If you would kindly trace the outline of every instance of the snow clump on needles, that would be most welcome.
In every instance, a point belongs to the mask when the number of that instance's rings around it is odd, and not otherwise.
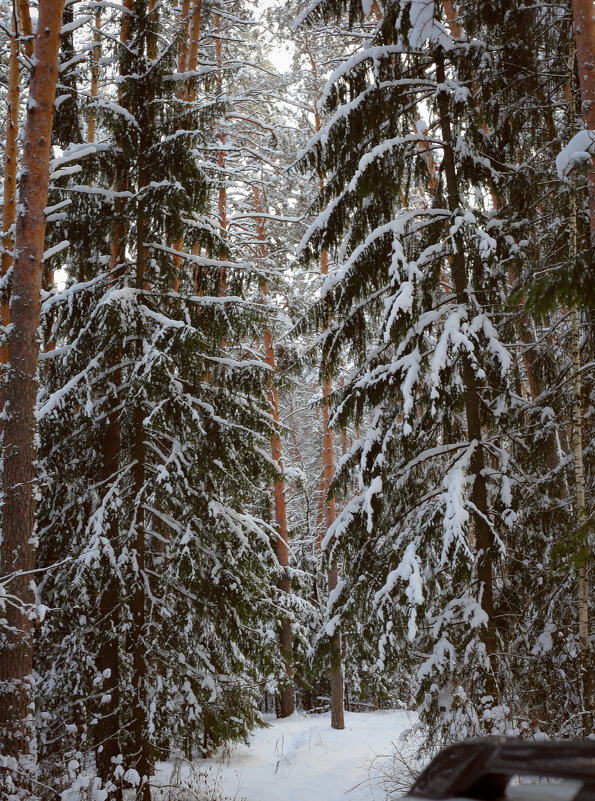
[[[575,167],[589,164],[595,155],[595,130],[589,130],[585,129],[578,132],[558,155],[556,158],[556,167],[558,175],[561,180],[568,176]]]

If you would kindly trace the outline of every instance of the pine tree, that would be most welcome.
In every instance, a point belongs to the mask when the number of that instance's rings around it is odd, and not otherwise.
[[[164,6],[158,12],[137,3],[118,54],[116,80],[118,103],[111,99],[106,81],[93,104],[97,115],[96,155],[86,161],[85,182],[56,187],[56,199],[72,198],[68,215],[54,223],[53,237],[71,242],[63,260],[69,276],[66,288],[46,298],[45,321],[52,319],[58,348],[46,358],[48,372],[40,400],[45,481],[41,512],[43,565],[64,554],[75,558],[47,574],[41,590],[44,603],[57,611],[47,617],[38,665],[45,730],[44,765],[59,786],[65,782],[69,760],[79,764],[74,772],[89,770],[80,754],[95,746],[102,782],[115,797],[122,781],[136,784],[138,796],[147,797],[154,760],[174,749],[207,753],[221,740],[241,738],[260,721],[257,706],[261,676],[279,671],[271,633],[275,612],[267,582],[277,576],[271,530],[265,522],[268,469],[263,454],[272,432],[267,408],[265,367],[245,344],[261,336],[262,318],[250,295],[254,272],[246,261],[236,260],[212,213],[212,197],[203,154],[212,134],[212,116],[201,110],[211,102],[196,84],[201,74],[212,75],[213,60],[191,74],[192,91],[180,97],[173,42],[184,36],[184,21]],[[56,761],[57,747],[66,755],[62,768]],[[74,609],[79,625],[68,631]],[[109,16],[101,28],[114,29]],[[210,36],[204,18],[200,30]],[[75,145],[62,158],[76,155]]]
[[[40,298],[45,219],[49,177],[50,144],[58,62],[59,36],[64,3],[60,0],[47,0],[40,4],[29,93],[28,111],[23,141],[23,158],[19,189],[19,208],[16,219],[14,246],[13,287],[10,306],[11,326],[7,341],[7,370],[3,433],[4,437],[2,535],[0,552],[3,593],[3,621],[0,644],[0,717],[2,721],[2,786],[5,793],[24,797],[29,794],[36,767],[35,731],[31,706],[33,699],[33,627],[36,611],[31,575],[35,560],[36,444],[36,416],[37,364],[39,349]]]
[[[19,119],[20,77],[18,61],[19,47],[17,36],[16,21],[13,16],[10,41],[9,62],[9,72],[7,86],[7,103],[8,111],[6,123],[6,137],[4,154],[3,202],[1,271],[2,279],[6,276],[12,264],[12,230],[15,222],[16,212],[17,162],[18,157],[17,142]],[[2,301],[2,325],[7,326],[11,320],[7,300]],[[3,345],[1,360],[2,364],[6,363],[6,350]]]

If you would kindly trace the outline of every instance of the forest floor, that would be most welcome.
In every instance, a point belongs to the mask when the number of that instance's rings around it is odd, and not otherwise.
[[[375,711],[345,714],[345,731],[335,731],[330,726],[330,714],[308,715],[297,713],[288,719],[278,720],[271,716],[265,716],[270,727],[253,733],[248,745],[236,745],[212,759],[195,761],[194,765],[161,763],[157,777],[164,785],[162,796],[187,801],[338,801],[384,801],[395,789],[394,772],[406,773],[398,759],[395,764],[395,751],[403,747],[399,740],[400,734],[415,723],[415,714],[402,711]],[[181,785],[185,790],[169,793],[165,788],[174,784]],[[402,775],[398,781],[407,783],[407,777]]]

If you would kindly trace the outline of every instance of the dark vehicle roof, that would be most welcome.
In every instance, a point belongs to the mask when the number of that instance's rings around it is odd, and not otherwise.
[[[539,798],[571,801],[595,801],[595,741],[564,741],[530,742],[504,737],[489,737],[466,741],[444,748],[422,773],[409,795],[418,798],[432,799],[467,798],[483,801],[494,801],[505,797],[535,799],[537,790],[536,786],[507,787],[514,776],[539,777],[562,780],[559,784],[547,785],[548,791],[541,790]]]

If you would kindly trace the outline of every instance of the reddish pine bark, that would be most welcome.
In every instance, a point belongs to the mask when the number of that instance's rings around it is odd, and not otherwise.
[[[320,482],[320,496],[318,513],[319,531],[325,526],[327,530],[334,521],[336,514],[334,494],[327,496],[334,474],[333,434],[328,425],[329,419],[329,398],[332,386],[330,377],[324,377],[323,382],[323,429],[322,472]],[[341,661],[341,630],[337,627],[330,640],[331,726],[340,730],[344,729],[344,686]],[[321,122],[318,104],[320,96],[318,67],[306,33],[304,37],[304,45],[309,58],[315,87],[315,94],[313,106],[315,131],[320,132]],[[338,565],[331,565],[327,577],[328,588],[331,592],[338,584]],[[321,274],[328,275],[328,252],[324,248],[321,254]],[[324,186],[324,174],[319,174],[319,189],[323,194]],[[372,13],[376,16],[380,11],[377,2],[373,2]],[[321,540],[320,535],[318,541],[319,547]]]
[[[34,49],[34,40],[32,32],[32,26],[29,7],[29,0],[18,0],[17,5],[17,12],[21,29],[20,33],[24,40],[24,47],[26,55],[30,58],[32,57]]]
[[[13,17],[13,33],[10,43],[9,68],[9,76],[7,98],[8,111],[7,115],[4,168],[4,192],[3,205],[1,275],[5,276],[12,265],[13,237],[9,232],[15,222],[16,202],[17,167],[18,154],[17,145],[19,100],[20,96],[18,59],[19,51],[15,25]],[[0,314],[2,326],[7,326],[10,321],[10,314],[8,301],[1,303]],[[7,360],[7,350],[4,345],[0,350],[0,364],[5,365]],[[2,391],[0,402],[2,406],[4,393]]]
[[[326,530],[335,522],[336,514],[334,493],[326,499],[334,474],[333,434],[329,427],[329,398],[332,388],[331,378],[326,376],[323,380],[323,434],[321,498],[325,514]],[[344,685],[341,660],[341,633],[338,626],[330,639],[331,727],[340,730],[344,729]],[[327,578],[329,592],[336,588],[338,581],[338,565],[331,565]],[[316,88],[318,84],[318,71],[316,62],[306,37],[305,44],[309,57]],[[317,87],[314,105],[315,131],[320,131],[321,123],[318,105],[320,94]],[[328,275],[328,252],[323,248],[321,256],[321,274]],[[320,174],[319,179],[320,193],[324,191],[324,175]]]
[[[149,0],[148,9],[147,54],[148,59],[153,62],[158,58],[158,44],[156,32],[158,21],[158,0]]]
[[[331,379],[324,377],[323,382],[323,446],[322,451],[324,496],[326,496],[325,509],[325,521],[327,531],[336,520],[336,505],[334,491],[329,491],[334,475],[334,455],[333,432],[329,425],[330,403],[329,399],[332,390]],[[341,629],[337,626],[330,637],[330,674],[331,696],[331,726],[335,729],[341,730],[345,728],[344,719],[344,685],[342,669]],[[328,573],[328,589],[331,593],[338,585],[338,567],[335,563],[330,566]]]
[[[215,33],[216,39],[215,44],[217,68],[217,81],[218,91],[221,96],[223,90],[222,82],[223,70],[223,61],[221,31],[221,16],[215,12],[214,18],[215,24]],[[227,198],[225,185],[223,181],[219,190],[218,201],[218,211],[220,222],[220,227],[223,233],[227,228]],[[218,123],[220,138],[220,147],[218,153],[218,165],[222,179],[225,166],[225,135],[221,128],[220,122]]]
[[[185,71],[191,72],[196,70],[198,58],[198,47],[200,31],[202,0],[194,0],[192,8],[192,13],[190,23],[188,49],[187,61]],[[189,79],[186,92],[186,99],[188,103],[193,103],[195,96],[194,79]]]
[[[289,594],[291,590],[288,571],[289,563],[288,536],[285,484],[283,477],[283,468],[282,445],[279,435],[275,432],[271,437],[271,451],[273,460],[278,464],[281,473],[274,483],[274,505],[277,528],[276,550],[279,563],[285,572],[279,583],[279,588],[284,592]],[[286,672],[286,683],[280,693],[280,718],[289,717],[295,710],[295,693],[293,681],[293,639],[290,620],[285,618],[281,620],[279,636],[281,652]],[[279,411],[278,394],[274,382],[276,363],[271,330],[267,327],[264,333],[265,359],[271,370],[271,380],[268,398],[275,425],[279,425]],[[265,257],[265,233],[264,218],[259,217],[257,221],[257,252],[260,259]],[[258,188],[254,186],[254,198],[256,213],[262,212]],[[265,282],[262,290],[265,297],[268,293],[268,288]]]
[[[218,153],[218,165],[220,173],[221,184],[218,197],[218,210],[220,225],[221,236],[225,238],[227,229],[227,194],[223,174],[224,174],[226,154],[225,149],[225,135],[219,120],[218,125],[220,137],[220,147]],[[217,13],[214,14],[215,32],[215,44],[217,68],[217,85],[219,94],[223,94],[223,59],[221,29],[221,15]],[[227,289],[226,271],[223,267],[220,272],[220,295],[223,296]],[[225,251],[223,245],[220,250],[220,258],[224,259]],[[225,340],[222,340],[222,347],[225,347]]]
[[[190,13],[190,0],[184,0],[182,8],[182,18],[184,22],[183,33],[180,44],[180,49],[178,55],[178,72],[183,73],[187,71],[191,72],[196,70],[198,58],[198,45],[201,17],[201,0],[193,0],[191,18],[187,18]],[[177,95],[179,99],[186,102],[190,107],[194,100],[195,94],[193,81],[191,79],[180,86]],[[173,259],[176,272],[173,282],[174,291],[179,291],[182,260],[181,256],[175,255]],[[183,235],[174,241],[173,247],[177,252],[181,253],[183,249]],[[186,116],[186,126],[191,131],[193,124],[191,110]]]
[[[595,132],[595,5],[592,0],[572,0],[572,7],[581,100],[581,108],[583,121],[587,129]],[[592,249],[595,249],[595,158],[588,176],[589,208],[591,241]]]
[[[445,15],[449,24],[452,36],[456,39],[462,37],[462,28],[460,22],[459,23],[457,13],[451,0],[443,0],[442,4],[445,12]]]
[[[184,73],[186,69],[188,50],[189,21],[190,5],[190,0],[183,0],[180,13],[180,17],[182,24],[182,34],[179,43],[177,63],[177,68],[179,73]],[[180,84],[177,91],[177,97],[181,99],[184,94],[183,84]]]
[[[101,37],[100,31],[101,23],[101,9],[97,9],[95,19],[95,30],[93,39],[92,62],[91,87],[91,96],[92,100],[96,98],[98,94],[99,64]],[[87,140],[91,143],[95,141],[96,119],[96,113],[94,107],[90,107]]]
[[[14,758],[21,772],[13,774],[14,783],[26,792],[34,769],[35,756],[32,683],[33,623],[30,613],[34,603],[32,577],[25,574],[33,568],[35,557],[34,523],[36,487],[36,417],[37,373],[39,351],[40,299],[45,222],[44,210],[47,203],[50,151],[62,16],[65,0],[40,0],[30,85],[30,95],[23,144],[23,159],[19,187],[19,211],[16,218],[13,287],[10,308],[12,325],[8,338],[8,373],[7,377],[4,464],[4,493],[2,542],[0,548],[2,577],[13,576],[8,583],[9,592],[19,600],[18,606],[8,605],[6,610],[7,626],[0,641],[0,740],[5,756]]]
[[[190,8],[190,0],[183,0],[181,11],[182,33],[179,43],[177,66],[178,73],[184,73],[187,67],[188,53],[188,39],[190,22],[189,18]],[[172,281],[172,287],[175,292],[179,292],[182,263],[182,257],[177,255],[173,257],[175,271],[175,275]],[[181,254],[183,247],[183,234],[174,240],[173,245],[175,251]],[[178,100],[184,101],[186,95],[183,82],[179,82],[176,93]],[[181,118],[178,123],[178,128],[182,127]]]
[[[323,376],[323,435],[322,458],[322,494],[325,513],[325,522],[327,532],[336,519],[336,507],[334,491],[329,491],[334,477],[334,455],[333,432],[329,425],[330,411],[330,395],[332,391],[332,381],[330,376]],[[330,666],[331,706],[331,727],[340,730],[344,729],[344,685],[342,669],[341,636],[340,628],[337,626],[330,638],[330,650],[329,654]],[[330,566],[327,578],[329,592],[333,591],[338,583],[338,567],[335,563]],[[321,274],[328,275],[328,252],[324,248],[321,258]]]

